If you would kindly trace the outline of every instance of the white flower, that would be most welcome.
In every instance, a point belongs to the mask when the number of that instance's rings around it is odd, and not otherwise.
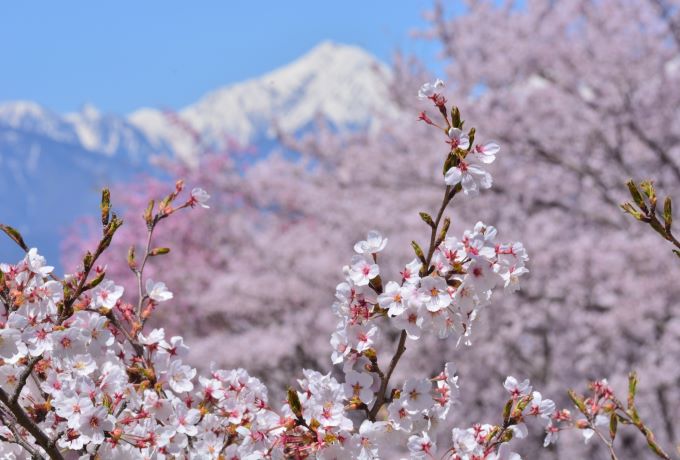
[[[500,152],[500,145],[494,142],[489,142],[483,145],[476,145],[474,149],[471,150],[470,154],[479,161],[486,164],[494,163],[496,155]]]
[[[115,285],[111,280],[105,280],[97,287],[94,299],[95,305],[97,307],[103,307],[108,310],[112,309],[123,294],[125,288]]]
[[[27,353],[26,347],[21,340],[21,334],[17,329],[6,327],[8,328],[0,329],[0,357],[9,364],[14,364]]]
[[[458,165],[450,168],[445,175],[445,182],[447,185],[454,186],[461,182],[463,191],[467,195],[473,196],[479,193],[479,189],[487,189],[491,187],[492,183],[492,178],[491,174],[484,170],[473,162],[467,159],[463,160],[461,159]]]
[[[377,337],[379,330],[377,326],[373,324],[369,325],[363,325],[357,324],[349,327],[347,331],[348,341],[353,348],[360,353],[370,348],[374,343]]]
[[[520,424],[512,425],[510,428],[513,433],[513,438],[518,439],[523,439],[527,437],[528,435],[528,429],[525,423],[518,423]]]
[[[510,448],[507,443],[503,443],[499,448],[498,452],[496,454],[492,454],[487,460],[522,460],[521,456],[518,454],[509,450]]]
[[[553,425],[552,420],[546,428],[546,435],[543,446],[546,447],[552,444],[556,443],[559,437],[559,429],[557,426]]]
[[[377,299],[380,306],[383,308],[388,310],[388,315],[392,317],[399,315],[404,311],[406,307],[404,302],[407,295],[408,289],[402,287],[397,283],[393,281],[389,281],[386,286],[383,293],[379,295]]]
[[[469,150],[468,149],[470,145],[470,140],[468,135],[464,133],[461,129],[457,128],[450,128],[447,133],[450,140],[449,142],[453,149]]]
[[[606,415],[600,414],[595,417],[594,423],[594,427],[608,425],[610,420]],[[587,443],[592,437],[594,433],[594,429],[590,428],[582,429],[582,434],[584,438],[584,442]]]
[[[543,398],[540,392],[534,391],[532,394],[532,400],[530,412],[531,415],[539,416],[546,419],[550,419],[551,415],[555,412],[556,405],[551,399]]]
[[[487,260],[482,257],[475,257],[467,268],[467,273],[466,278],[470,280],[470,281],[478,292],[482,292],[494,288],[501,278],[494,270],[493,265]]]
[[[397,327],[406,331],[410,339],[415,340],[421,336],[422,332],[423,317],[421,314],[419,309],[415,306],[408,306],[401,314],[393,318],[394,324]]]
[[[42,326],[38,326],[25,329],[22,335],[22,339],[23,343],[27,344],[29,353],[33,356],[39,356],[46,351],[51,351],[53,348],[53,344],[50,330]]]
[[[210,208],[206,203],[210,199],[210,195],[202,188],[193,188],[191,192],[191,202],[197,204],[203,208]]]
[[[370,262],[364,257],[356,255],[352,259],[352,264],[349,268],[349,277],[355,285],[360,286],[368,285],[370,280],[378,276],[379,272],[379,266]]]
[[[159,343],[164,340],[165,333],[163,328],[155,328],[146,336],[140,332],[139,339],[140,343],[147,345],[153,345]]]
[[[192,390],[194,386],[191,380],[196,375],[196,370],[187,365],[183,365],[180,360],[173,360],[170,364],[167,370],[167,377],[170,388],[177,393],[188,392]]]
[[[188,436],[195,436],[198,432],[196,425],[199,421],[201,417],[200,413],[197,409],[189,408],[182,402],[175,405],[175,411],[173,419],[171,420],[171,424],[175,427],[177,432],[185,434]]]
[[[97,369],[97,363],[95,362],[90,354],[79,354],[69,359],[71,368],[75,374],[85,376],[90,374]]]
[[[349,399],[356,397],[361,401],[369,405],[373,401],[374,394],[371,388],[374,379],[367,373],[361,373],[351,370],[346,373],[346,380],[344,386],[345,395]]]
[[[430,394],[432,385],[429,379],[418,379],[411,376],[404,384],[401,398],[404,398],[404,407],[411,412],[419,412],[431,408],[434,402]]]
[[[173,293],[168,290],[164,282],[155,282],[151,279],[147,279],[146,284],[146,290],[148,297],[157,302],[161,302],[169,300],[173,298]]]
[[[359,254],[373,254],[382,251],[385,247],[389,239],[383,237],[380,232],[373,230],[368,232],[367,239],[357,242],[354,246],[354,250]]]
[[[412,414],[404,407],[405,399],[399,399],[393,401],[388,407],[388,418],[396,428],[407,432],[411,431],[413,424]]]
[[[422,266],[422,263],[419,259],[415,258],[409,263],[408,263],[400,273],[402,275],[402,279],[405,284],[416,284],[420,279],[420,270]]]
[[[108,413],[107,409],[103,406],[92,406],[83,412],[80,416],[78,429],[82,435],[88,437],[91,444],[100,444],[105,440],[104,432],[113,430],[115,418]]]
[[[68,396],[62,392],[57,392],[52,402],[55,408],[56,414],[67,420],[67,425],[71,428],[76,429],[81,425],[80,416],[94,408],[90,398],[83,395],[77,395],[72,393]]]
[[[426,99],[434,95],[437,89],[444,86],[444,82],[440,79],[436,79],[434,83],[427,82],[423,84],[419,90],[418,95],[419,99]]]
[[[46,276],[53,271],[54,267],[45,265],[46,264],[46,260],[43,256],[39,255],[36,248],[31,248],[25,257],[26,264],[29,270],[34,273],[42,276]]]
[[[532,387],[529,380],[525,379],[524,381],[520,382],[513,376],[508,376],[505,381],[503,385],[505,389],[509,392],[514,399],[527,395],[532,392]]]
[[[475,436],[472,429],[467,430],[458,428],[454,428],[452,431],[452,443],[457,452],[464,454],[473,454],[479,445]]]
[[[333,349],[332,356],[331,356],[333,364],[337,364],[342,363],[344,359],[351,351],[351,347],[348,340],[347,333],[346,329],[342,328],[334,332],[331,336],[330,343]]]
[[[428,436],[427,432],[423,432],[421,436],[415,435],[409,437],[407,446],[411,455],[410,459],[418,459],[433,458],[433,455],[436,449],[436,445]]]
[[[421,287],[419,290],[420,299],[426,307],[428,311],[436,312],[447,307],[451,302],[451,295],[448,293],[446,281],[440,277],[429,276],[421,280]]]

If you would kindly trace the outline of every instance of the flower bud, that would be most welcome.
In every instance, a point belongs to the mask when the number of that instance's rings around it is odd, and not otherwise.
[[[101,214],[102,224],[105,228],[108,225],[110,217],[110,192],[108,188],[104,188],[102,191],[101,208]]]
[[[146,223],[148,228],[151,228],[153,224],[153,215],[152,217],[154,205],[155,204],[154,200],[150,200],[146,209],[143,215],[143,217]]]
[[[290,408],[294,415],[299,418],[302,418],[302,409],[300,401],[297,392],[290,386],[287,391],[287,401]]]
[[[665,229],[667,233],[670,233],[672,224],[672,206],[671,197],[669,196],[665,198],[663,216]]]
[[[166,247],[160,247],[152,249],[149,253],[149,256],[154,256],[166,254],[170,252],[170,249]]]
[[[135,248],[134,246],[130,246],[127,256],[127,262],[130,269],[134,272],[136,272],[137,266],[135,259]]]
[[[575,422],[575,427],[578,429],[586,429],[590,427],[590,423],[585,419],[580,419]]]

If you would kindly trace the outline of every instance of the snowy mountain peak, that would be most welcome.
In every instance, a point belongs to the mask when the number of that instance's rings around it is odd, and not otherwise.
[[[57,114],[34,102],[28,101],[14,101],[0,104],[0,128],[13,131],[19,133],[31,133],[39,136],[43,136],[57,141],[70,143],[76,141],[76,137],[66,122]]]
[[[319,116],[338,129],[365,126],[371,123],[372,108],[385,105],[385,80],[390,77],[387,67],[361,48],[327,41],[321,43],[293,62],[257,78],[223,87],[208,93],[197,102],[170,116],[154,108],[143,108],[126,117],[102,113],[92,104],[85,104],[80,111],[63,115],[55,113],[35,102],[19,101],[0,104],[0,147],[6,143],[12,144],[12,149],[38,142],[57,142],[87,151],[109,156],[123,155],[135,162],[155,153],[169,153],[190,160],[195,156],[194,136],[197,132],[204,141],[217,145],[235,141],[243,145],[271,140],[274,135],[274,126],[290,134],[299,133],[310,127]]]
[[[81,108],[80,113],[84,119],[97,120],[103,116],[97,107],[89,103],[85,103]]]
[[[272,137],[274,125],[289,133],[299,132],[312,124],[317,115],[321,115],[330,123],[338,128],[364,126],[371,122],[371,109],[384,101],[385,80],[390,76],[386,66],[361,48],[329,42],[323,42],[301,57],[287,65],[257,78],[218,89],[207,94],[196,103],[178,112],[177,116],[209,140],[218,143],[226,136],[243,144],[251,143],[262,137]],[[190,157],[191,143],[188,134],[183,132],[161,111],[145,108],[131,114],[129,120],[148,136],[151,142],[160,147],[163,143],[170,145],[179,156]]]

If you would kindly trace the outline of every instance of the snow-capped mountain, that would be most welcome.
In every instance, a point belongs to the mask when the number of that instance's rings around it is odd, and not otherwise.
[[[371,107],[385,106],[384,94],[389,73],[386,67],[361,48],[325,42],[291,63],[258,78],[220,88],[207,94],[195,103],[170,115],[154,108],[142,108],[127,116],[103,113],[87,104],[77,113],[58,114],[32,101],[0,102],[0,221],[21,229],[29,244],[39,246],[53,262],[58,260],[58,244],[54,229],[66,226],[82,215],[96,213],[100,187],[116,181],[126,180],[139,173],[156,174],[150,159],[157,155],[170,155],[189,161],[195,159],[195,146],[187,126],[205,142],[215,145],[235,141],[242,145],[253,145],[264,151],[275,143],[273,127],[290,134],[300,133],[312,127],[319,116],[338,129],[362,127],[371,123]],[[14,256],[9,242],[0,235],[0,257]]]
[[[287,133],[297,133],[309,127],[318,114],[332,125],[339,128],[366,126],[371,120],[371,109],[384,104],[385,82],[389,74],[387,68],[368,53],[357,47],[324,42],[305,55],[286,66],[254,79],[221,88],[207,94],[196,103],[179,111],[177,115],[206,138],[218,143],[226,136],[243,145],[255,143],[274,136],[273,126]],[[132,113],[128,120],[142,131],[157,149],[170,144],[176,153],[184,158],[191,155],[190,143],[186,132],[179,130],[162,111],[145,108]]]
[[[59,115],[31,101],[18,101],[0,104],[0,129],[12,134],[1,139],[0,149],[9,145],[20,145],[28,142],[34,148],[41,139],[62,143],[87,151],[108,156],[125,156],[131,159],[138,159],[163,151],[152,146],[143,132],[123,117],[102,114],[92,105],[84,105],[80,112]]]

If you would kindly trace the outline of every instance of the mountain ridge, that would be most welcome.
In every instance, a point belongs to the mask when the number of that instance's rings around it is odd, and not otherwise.
[[[32,101],[15,101],[0,103],[0,222],[14,226],[21,230],[29,244],[38,247],[54,263],[59,260],[59,235],[55,230],[71,224],[80,216],[97,212],[99,196],[98,189],[109,184],[131,179],[138,174],[159,175],[152,159],[160,155],[174,157],[189,162],[196,161],[195,143],[191,133],[178,127],[183,124],[191,127],[204,143],[218,147],[235,139],[241,146],[251,145],[264,152],[277,144],[273,126],[289,134],[297,134],[312,126],[319,114],[336,129],[351,129],[371,124],[371,108],[378,103],[384,106],[385,79],[390,77],[387,67],[367,52],[358,47],[324,42],[291,63],[256,78],[218,88],[207,93],[195,103],[171,114],[152,108],[142,108],[126,116],[104,113],[92,105],[85,104],[78,112],[60,114]],[[7,240],[0,240],[0,258],[12,260],[19,256]]]

